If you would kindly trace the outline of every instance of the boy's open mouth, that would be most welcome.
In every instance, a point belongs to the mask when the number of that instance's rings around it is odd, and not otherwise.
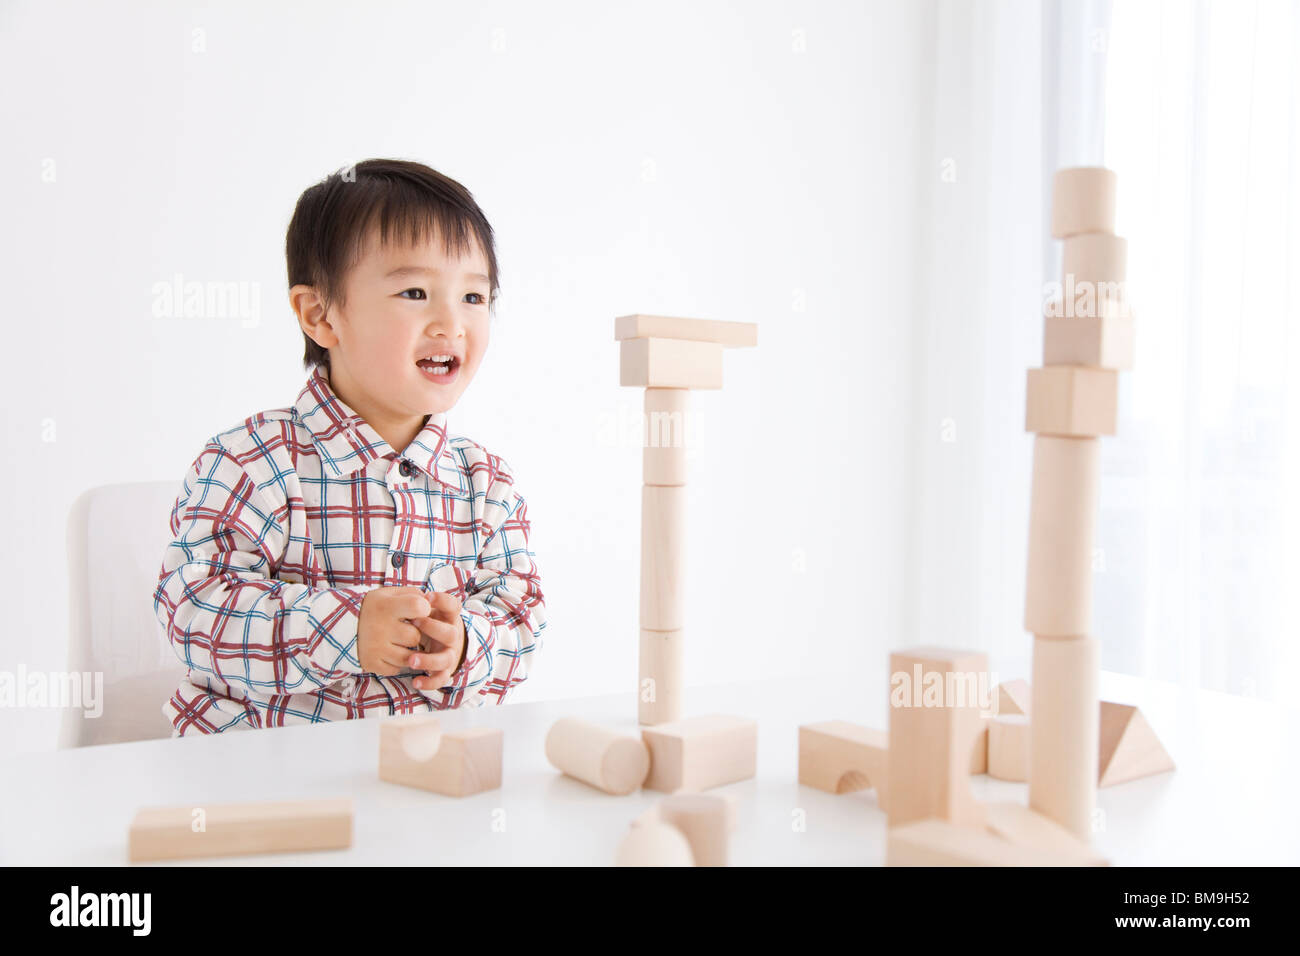
[[[452,381],[456,377],[460,364],[460,358],[450,353],[437,353],[420,359],[415,362],[427,379],[442,384]]]

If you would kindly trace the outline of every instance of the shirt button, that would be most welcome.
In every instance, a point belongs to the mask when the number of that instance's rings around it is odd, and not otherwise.
[[[405,556],[402,552],[396,552],[391,555],[391,563],[394,568],[400,568],[404,564]]]
[[[402,460],[399,466],[399,473],[404,477],[409,477],[414,474],[415,468],[408,460]]]

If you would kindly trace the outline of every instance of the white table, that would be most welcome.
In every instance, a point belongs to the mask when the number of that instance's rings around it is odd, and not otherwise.
[[[19,756],[9,763],[0,799],[0,864],[125,865],[128,824],[139,806],[193,805],[352,794],[355,808],[353,847],[343,851],[219,858],[210,863],[317,865],[384,864],[609,864],[630,820],[663,796],[647,790],[615,798],[553,771],[543,756],[544,735],[558,716],[575,715],[635,730],[636,703],[630,693],[442,713],[445,728],[490,725],[505,731],[502,788],[459,800],[383,782],[377,778],[378,721],[366,720],[94,747]],[[1300,788],[1300,712],[1257,701],[1102,672],[1102,698],[1140,705],[1179,766],[1176,771],[1098,791],[1106,825],[1093,845],[1115,865],[1300,865],[1300,830],[1294,803]],[[687,690],[687,714],[723,712],[754,716],[759,722],[758,776],[720,789],[739,800],[731,857],[734,865],[880,865],[884,859],[885,820],[871,791],[835,796],[797,784],[797,726],[834,717],[885,728],[888,684],[882,670],[838,689],[816,681],[754,682]],[[972,777],[973,792],[982,799],[1027,801],[1027,786],[980,777]]]

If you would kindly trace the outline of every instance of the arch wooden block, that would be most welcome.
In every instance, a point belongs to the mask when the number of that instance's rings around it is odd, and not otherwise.
[[[634,314],[617,317],[615,321],[615,339],[656,338],[689,340],[715,343],[725,347],[751,347],[757,345],[757,325],[752,323]]]
[[[987,679],[987,656],[979,652],[922,646],[890,654],[890,710],[887,814],[889,828],[931,817],[963,825],[983,825],[983,810],[970,791],[972,750],[983,727],[981,712],[993,704],[980,698]],[[939,687],[938,695],[927,694],[925,688]]]
[[[146,808],[138,811],[130,825],[128,837],[128,856],[131,862],[284,852],[292,852],[347,848],[352,845],[353,807],[351,797],[288,801],[236,803]],[[197,811],[202,811],[202,828],[196,832]]]
[[[1099,676],[1099,647],[1096,639],[1088,637],[1057,638],[1034,635],[1032,658],[1032,716],[1029,734],[1030,747],[1029,808],[1053,820],[1085,843],[1091,840],[1092,817],[1096,802],[1099,744],[1099,709],[1097,688]]]
[[[1126,281],[1127,240],[1111,233],[1094,232],[1073,235],[1064,239],[1063,260],[1063,276],[1065,287],[1077,289],[1086,284],[1094,287],[1109,288],[1118,285],[1122,288]]]
[[[718,343],[666,338],[630,338],[620,342],[620,385],[662,388],[717,389],[722,388],[723,346]]]
[[[800,726],[798,730],[798,783],[835,794],[842,794],[870,788],[875,788],[878,807],[886,809],[888,754],[888,733],[842,721],[832,720]]]
[[[1092,563],[1100,468],[1099,440],[1095,438],[1068,438],[1040,435],[1034,438],[1026,592],[1025,629],[1034,635],[1070,636],[1090,634],[1092,629]]]
[[[1112,370],[1125,370],[1133,368],[1135,348],[1135,326],[1133,315],[1105,314],[1079,317],[1045,316],[1043,362],[1045,366],[1082,366]]]
[[[644,729],[641,734],[651,754],[650,772],[643,786],[647,789],[669,792],[683,789],[697,792],[752,777],[756,773],[757,725],[753,719],[727,715],[703,715]]]
[[[659,806],[659,819],[663,822],[678,827],[690,846],[695,866],[726,866],[728,861],[730,804],[723,796],[691,792],[683,792],[670,795],[662,800]]]
[[[1099,708],[1099,768],[1098,787],[1105,787],[1175,769],[1174,762],[1139,709],[1135,706],[1102,701]]]
[[[448,796],[461,797],[501,787],[503,736],[501,729],[484,727],[440,732],[437,716],[413,715],[408,717],[387,718],[380,725],[379,776],[384,781],[427,790]]]
[[[687,416],[689,412],[689,388],[646,388],[644,394],[643,464],[643,484],[648,485],[681,486],[686,484],[686,462]]]
[[[1023,679],[1009,680],[998,685],[998,714],[1002,715],[1029,714],[1031,694],[1029,684]]]
[[[1022,714],[1000,714],[993,719],[989,728],[988,751],[988,775],[1004,781],[1024,782],[1028,781],[1029,765],[1029,718]]]
[[[1034,433],[1067,437],[1087,437],[1115,434],[1118,408],[1118,373],[1112,370],[1071,365],[1058,365],[1029,369],[1027,375],[1026,430]]]
[[[1081,233],[1105,232],[1113,234],[1115,227],[1117,176],[1114,171],[1103,167],[1071,167],[1057,170],[1053,178],[1051,213],[1051,235],[1056,238],[1064,238]]]
[[[625,795],[640,788],[648,773],[650,758],[643,740],[578,718],[560,718],[548,731],[544,746],[547,759],[556,768],[566,774],[610,794]]]
[[[659,725],[679,721],[684,715],[684,630],[658,631],[643,628],[640,632],[638,702],[638,723],[642,725]]]
[[[694,866],[695,862],[688,840],[676,826],[659,821],[649,821],[643,825],[630,827],[616,851],[615,866],[626,867]]]
[[[686,571],[686,488],[682,486],[665,486],[643,485],[642,502],[640,584],[640,627],[653,630],[668,631],[682,628],[684,621],[684,591]]]
[[[1075,853],[1013,843],[983,827],[954,824],[948,821],[931,818],[889,828],[887,836],[886,866],[1060,866],[1105,865],[1087,863],[1085,858]]]

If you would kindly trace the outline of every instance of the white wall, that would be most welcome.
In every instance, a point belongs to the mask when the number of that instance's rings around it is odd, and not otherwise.
[[[464,182],[498,231],[503,293],[486,364],[451,418],[452,426],[509,459],[529,504],[550,618],[545,652],[517,700],[631,690],[635,681],[640,459],[636,444],[611,434],[639,412],[641,392],[618,387],[613,317],[635,311],[759,322],[760,348],[728,354],[725,390],[695,396],[713,443],[692,452],[688,682],[856,670],[897,642],[902,624],[903,549],[918,177],[932,172],[917,156],[916,103],[928,4],[823,3],[473,4],[440,3],[373,5],[6,4],[0,12],[0,129],[0,261],[5,293],[3,411],[6,464],[0,472],[0,579],[10,591],[0,644],[0,669],[56,670],[64,666],[67,591],[63,532],[70,503],[84,489],[112,481],[179,480],[206,438],[260,409],[290,405],[302,383],[301,337],[285,299],[283,235],[298,193],[331,170],[371,155],[419,159]],[[260,319],[153,319],[151,287],[180,273],[188,280],[260,283]],[[51,713],[0,709],[0,746],[6,752],[53,746]]]

